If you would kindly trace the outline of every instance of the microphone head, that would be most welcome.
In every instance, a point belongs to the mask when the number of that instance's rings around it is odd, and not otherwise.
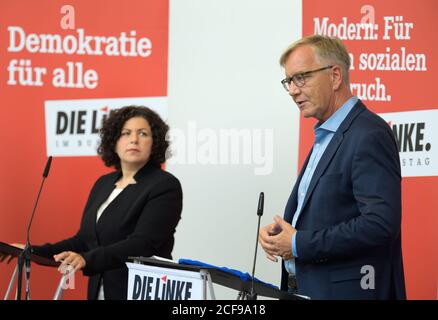
[[[43,175],[44,178],[47,178],[50,168],[52,160],[52,156],[49,156],[49,157],[44,170]]]
[[[259,200],[258,204],[257,213],[258,216],[262,216],[263,215],[264,201],[264,194],[262,191],[259,196]]]

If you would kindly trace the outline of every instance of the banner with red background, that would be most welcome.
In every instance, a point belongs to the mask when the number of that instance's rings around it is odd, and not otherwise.
[[[4,148],[0,162],[3,173],[0,188],[0,200],[2,211],[0,215],[0,242],[24,242],[27,224],[36,198],[47,156],[54,156],[50,173],[43,190],[31,231],[31,243],[38,244],[57,241],[73,235],[77,232],[83,208],[92,185],[99,176],[109,171],[95,155],[98,142],[97,131],[103,118],[107,116],[111,109],[129,105],[146,105],[157,111],[165,119],[167,114],[168,4],[167,0],[154,1],[132,0],[124,4],[115,0],[77,0],[68,2],[55,0],[34,1],[26,0],[8,0],[0,2],[0,41],[1,45],[0,64],[0,130]],[[31,299],[52,299],[59,279],[59,274],[55,269],[45,268],[32,264]],[[86,298],[86,279],[78,273],[75,280],[75,290],[66,290],[64,298]],[[6,288],[13,269],[12,265],[0,264],[0,288]]]
[[[438,199],[437,195],[438,175],[438,96],[435,84],[438,73],[437,65],[438,47],[435,43],[438,27],[437,16],[438,4],[435,0],[407,1],[362,1],[340,0],[336,1],[314,0],[303,0],[303,35],[320,34],[339,37],[343,40],[351,54],[352,62],[350,82],[353,93],[357,96],[372,110],[384,118],[392,128],[399,144],[403,180],[402,185],[403,198],[402,239],[407,293],[409,299],[438,299],[438,270]],[[300,118],[299,168],[301,167],[313,143],[313,130],[314,120]]]

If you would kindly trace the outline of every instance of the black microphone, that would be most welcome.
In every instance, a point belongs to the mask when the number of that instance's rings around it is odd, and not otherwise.
[[[44,182],[47,177],[49,173],[52,160],[52,156],[49,156],[45,168],[43,172],[43,177],[34,207],[27,227],[26,238],[26,242],[25,246],[23,250],[20,254],[18,258],[18,268],[17,291],[17,300],[21,300],[22,280],[22,272],[23,266],[25,266],[26,272],[26,300],[30,300],[30,289],[29,285],[30,273],[30,259],[32,252],[30,241],[30,230],[34,216],[43,186]]]
[[[48,160],[45,167],[43,174],[43,178],[47,178],[49,173],[52,160],[52,156],[49,156]]]
[[[259,196],[258,206],[257,209],[258,223],[256,240],[255,251],[254,259],[253,263],[252,278],[251,291],[248,297],[249,300],[255,300],[257,299],[257,295],[254,290],[254,282],[255,270],[257,253],[258,245],[258,241],[259,233],[261,218],[263,214],[264,204],[264,194],[262,191]]]
[[[264,203],[264,194],[262,191],[259,196],[259,200],[258,204],[257,213],[258,216],[262,216],[263,215]]]
[[[31,225],[33,220],[36,209],[39,199],[43,186],[45,180],[48,176],[50,169],[52,160],[52,156],[49,156],[42,176],[43,176],[43,178],[37,197],[31,216],[30,220],[28,224],[26,236],[26,246],[29,242],[29,238]]]

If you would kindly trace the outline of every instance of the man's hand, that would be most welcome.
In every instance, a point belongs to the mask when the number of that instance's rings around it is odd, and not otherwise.
[[[279,216],[275,216],[274,219],[275,223],[266,226],[260,229],[259,237],[259,241],[262,247],[266,253],[268,258],[272,261],[276,262],[278,261],[277,256],[281,257],[286,260],[293,258],[291,247],[291,240],[293,235],[297,230]]]
[[[55,260],[55,261],[60,262],[58,261],[62,261],[61,265],[58,267],[58,271],[63,272],[69,266],[73,268],[75,272],[84,268],[86,264],[86,262],[84,258],[79,254],[75,252],[69,251],[65,251],[53,256]]]
[[[273,262],[277,262],[278,260],[275,256],[274,252],[271,249],[271,240],[270,240],[272,236],[277,234],[282,231],[281,230],[278,225],[274,223],[263,227],[259,230],[259,242],[262,247],[266,253],[267,258]]]

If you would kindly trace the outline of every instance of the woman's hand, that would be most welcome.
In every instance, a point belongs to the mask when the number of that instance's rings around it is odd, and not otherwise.
[[[65,251],[53,256],[55,260],[55,261],[59,262],[61,261],[62,262],[58,269],[61,273],[65,273],[65,271],[69,266],[73,268],[75,272],[84,268],[86,264],[86,262],[84,258],[79,254],[75,252],[69,251]]]

